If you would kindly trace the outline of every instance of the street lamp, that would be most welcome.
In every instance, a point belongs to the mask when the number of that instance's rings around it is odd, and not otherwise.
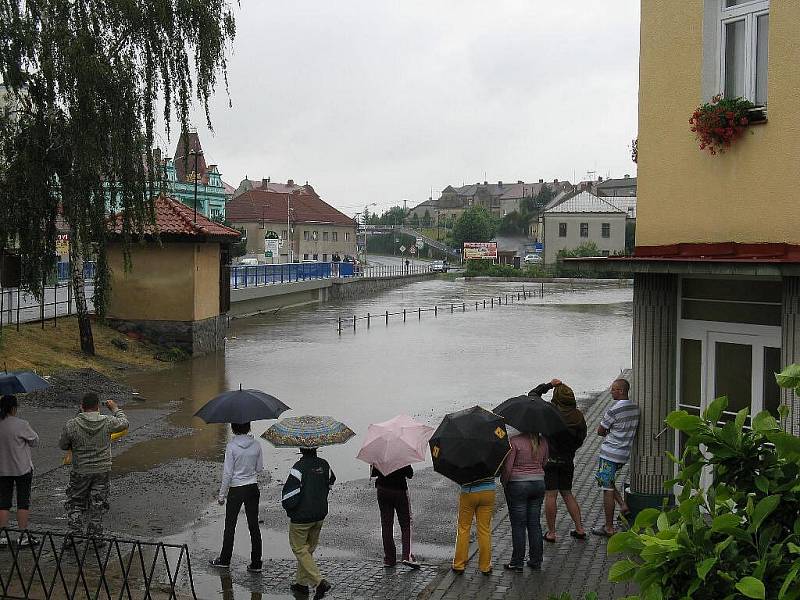
[[[193,148],[190,150],[189,155],[194,157],[194,170],[193,174],[194,182],[194,216],[193,221],[196,222],[197,212],[197,196],[198,174],[197,170],[198,168],[198,157],[203,155],[203,150],[197,150]]]

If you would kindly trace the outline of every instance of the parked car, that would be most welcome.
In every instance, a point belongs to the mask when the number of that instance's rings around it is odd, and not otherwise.
[[[259,263],[258,259],[253,257],[249,257],[245,258],[241,258],[239,262],[240,267],[241,266],[257,266]]]
[[[429,267],[430,271],[435,272],[441,272],[446,273],[448,270],[448,266],[446,262],[441,260],[436,260],[431,262]]]
[[[537,264],[542,262],[542,256],[539,254],[527,254],[524,258],[524,264]]]

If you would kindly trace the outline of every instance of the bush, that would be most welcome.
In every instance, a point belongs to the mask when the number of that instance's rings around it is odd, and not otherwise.
[[[774,416],[765,410],[752,418],[752,430],[745,427],[749,410],[739,411],[734,419],[720,426],[719,422],[727,405],[727,398],[723,397],[713,401],[701,417],[681,410],[671,413],[666,420],[669,426],[686,436],[685,449],[679,460],[670,456],[679,466],[678,477],[667,485],[679,484],[682,488],[677,507],[666,510],[646,509],[638,515],[630,531],[618,533],[609,540],[608,553],[624,553],[628,558],[613,564],[609,576],[610,581],[635,580],[642,599],[690,598],[700,600],[752,598],[790,600],[800,597],[800,438],[782,431]],[[780,386],[795,388],[800,387],[800,366],[793,364],[776,377]],[[706,491],[701,482],[701,474],[710,472],[714,479]],[[780,414],[783,419],[788,411],[782,405]]]

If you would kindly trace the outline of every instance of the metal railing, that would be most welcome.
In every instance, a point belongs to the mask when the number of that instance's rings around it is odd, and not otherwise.
[[[13,600],[64,599],[154,599],[161,598],[174,599],[190,597],[196,598],[188,546],[120,539],[113,537],[95,538],[48,532],[30,532],[39,543],[21,547],[17,542],[20,536],[29,533],[10,528],[0,530],[0,539],[7,542],[7,552],[0,553],[0,590],[2,597]]]
[[[313,263],[297,263],[230,266],[230,279],[231,289],[237,289],[318,279],[356,277],[379,278],[422,274],[432,271],[429,265],[390,266],[378,265],[367,267],[346,262],[331,263],[317,262]]]
[[[76,312],[73,284],[69,279],[61,283],[57,278],[53,285],[48,285],[43,288],[42,298],[38,299],[25,289],[17,288],[0,288],[0,328],[15,324],[18,330],[21,323],[32,322],[41,322],[43,328],[46,321],[51,320],[56,327],[58,317],[70,316]],[[94,286],[93,282],[87,281],[84,290],[89,311],[93,313]]]
[[[57,265],[57,281],[66,281],[71,278],[70,267],[70,262],[59,262]],[[94,280],[96,271],[96,263],[93,261],[84,261],[84,279],[87,281]]]

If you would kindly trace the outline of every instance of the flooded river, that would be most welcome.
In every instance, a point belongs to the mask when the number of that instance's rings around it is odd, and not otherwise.
[[[323,450],[342,481],[366,477],[368,467],[354,458],[368,425],[404,412],[435,427],[445,413],[478,404],[490,409],[508,397],[528,392],[534,385],[557,376],[573,387],[578,397],[605,387],[620,370],[630,365],[632,289],[614,284],[590,287],[547,286],[545,295],[516,302],[522,283],[503,283],[427,280],[378,294],[370,299],[312,306],[233,321],[224,353],[188,361],[162,373],[132,376],[128,381],[148,399],[147,406],[171,403],[178,408],[169,418],[175,426],[193,428],[189,436],[148,440],[115,458],[115,472],[141,471],[163,463],[167,458],[221,459],[228,433],[222,425],[206,425],[191,415],[216,393],[240,386],[261,389],[279,398],[294,409],[284,415],[326,414],[342,420],[358,434],[346,445]],[[284,474],[296,457],[294,450],[276,449],[262,440],[270,472]],[[512,294],[515,302],[492,309],[474,311],[475,301]],[[380,314],[368,330],[364,320],[353,333],[352,315]],[[432,312],[423,312],[421,320],[409,311],[436,304],[449,306],[435,318]],[[394,315],[386,327],[383,311],[395,311],[409,310],[407,322]],[[449,303],[467,303],[468,311],[450,314]],[[351,318],[341,335],[337,334],[337,317]],[[272,422],[254,423],[255,434],[263,432]]]

